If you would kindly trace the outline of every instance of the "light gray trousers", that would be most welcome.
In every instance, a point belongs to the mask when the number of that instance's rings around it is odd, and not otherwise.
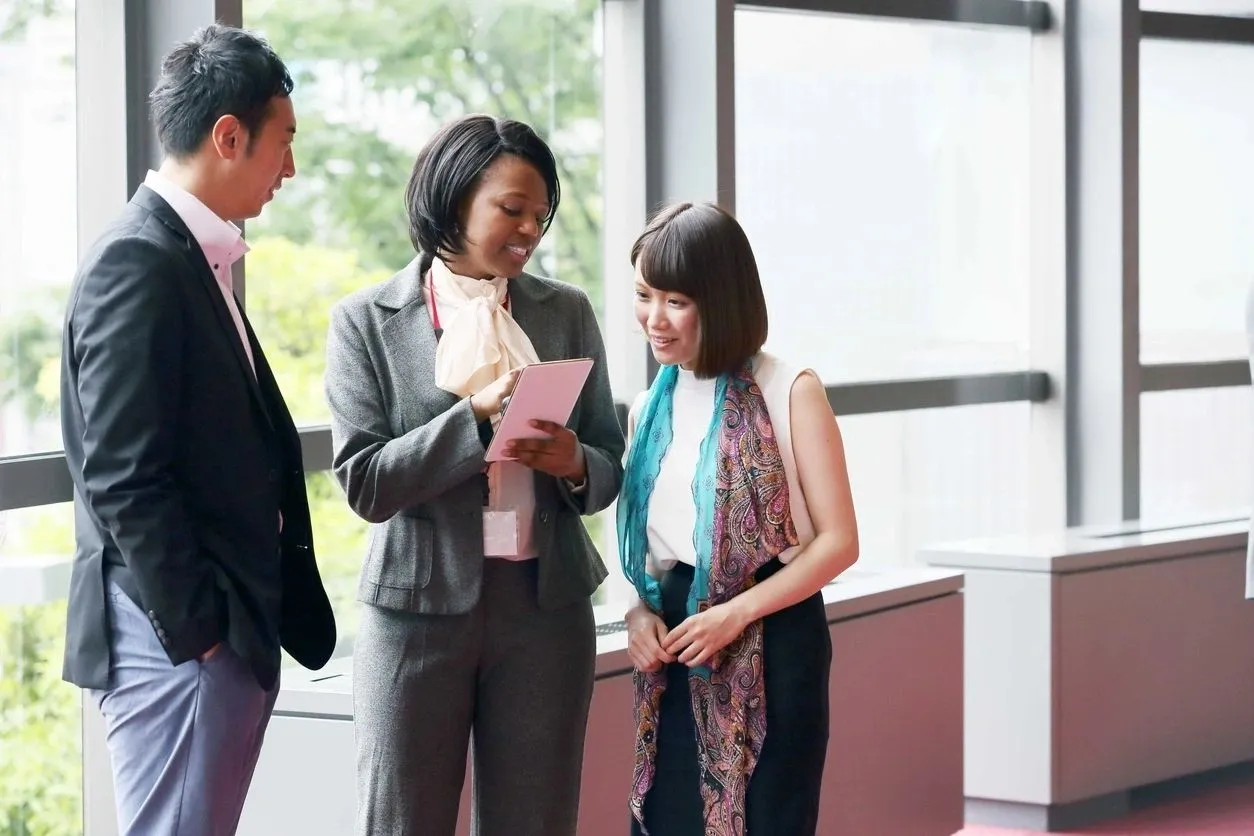
[[[113,771],[119,833],[128,836],[230,836],[235,833],[279,687],[263,692],[246,663],[225,644],[206,662],[192,660],[173,667],[155,631],[158,627],[113,583],[108,586],[112,661],[108,689],[90,692],[104,716]]]
[[[471,833],[481,836],[575,836],[586,724],[593,687],[595,636],[590,600],[553,612],[537,607],[536,561],[515,562],[486,560],[481,598],[473,610],[465,615],[417,615],[365,605],[354,647],[354,697],[358,787],[357,836],[454,836],[469,744],[473,736],[473,811]]]

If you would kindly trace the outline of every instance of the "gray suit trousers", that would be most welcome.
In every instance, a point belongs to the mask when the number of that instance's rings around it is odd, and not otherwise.
[[[473,811],[471,832],[479,836],[575,836],[586,724],[592,692],[595,654],[595,634],[590,600],[552,611],[537,607],[537,561],[485,560],[482,594],[474,609],[463,615],[417,614],[364,605],[354,651],[354,694],[358,787],[358,836],[450,836],[454,834],[470,741],[473,733]]]

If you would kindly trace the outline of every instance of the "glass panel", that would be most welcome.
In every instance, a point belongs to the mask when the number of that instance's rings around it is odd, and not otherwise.
[[[1254,74],[1254,47],[1148,40],[1141,44],[1141,240],[1141,357],[1143,362],[1182,362],[1246,357],[1245,302],[1251,279],[1248,255],[1250,230],[1254,228],[1254,204],[1247,198],[1254,189],[1254,161],[1247,150],[1254,139],[1254,116],[1233,104],[1247,96],[1244,80]]]
[[[1141,502],[1143,519],[1158,522],[1209,516],[1218,518],[1245,514],[1252,503],[1254,444],[1250,429],[1254,424],[1251,389],[1247,387],[1143,393],[1141,400]]]
[[[244,6],[246,24],[265,33],[293,70],[299,134],[295,149],[298,174],[257,222],[250,223],[247,294],[250,313],[298,422],[326,422],[328,415],[322,392],[323,348],[330,305],[352,291],[386,278],[413,258],[404,215],[403,192],[417,151],[440,123],[467,112],[487,112],[528,121],[551,145],[558,160],[563,195],[557,218],[528,269],[584,287],[601,309],[601,42],[599,0],[439,0],[411,4],[310,3],[305,0],[253,0]]]
[[[0,138],[0,246],[5,268],[0,274],[0,457],[61,448],[57,414],[61,324],[64,302],[77,263],[74,3],[70,0],[42,2],[0,3],[0,113],[4,114]]]
[[[69,564],[73,552],[72,505],[66,504],[0,513],[0,834],[63,836],[83,833],[80,690],[61,680]]]
[[[1027,402],[852,416],[840,418],[858,520],[861,550],[860,565],[913,565],[918,548],[963,539],[1019,533],[1030,527],[1030,497],[1029,436],[1031,407]]]
[[[1027,31],[971,29],[939,24],[738,9],[736,13],[736,206],[757,254],[774,327],[767,347],[782,356],[811,364],[827,383],[1027,368],[1028,358],[1030,35]]]

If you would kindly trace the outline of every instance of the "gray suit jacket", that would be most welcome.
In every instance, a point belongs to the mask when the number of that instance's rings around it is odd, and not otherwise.
[[[457,614],[469,611],[479,599],[483,566],[484,443],[468,400],[437,388],[434,382],[435,337],[420,281],[429,257],[420,256],[389,280],[349,296],[333,307],[327,346],[326,392],[332,413],[333,469],[355,513],[373,524],[358,591],[359,601],[387,608],[419,613]],[[578,516],[603,510],[615,499],[621,484],[624,441],[614,408],[602,339],[589,301],[581,289],[525,274],[510,281],[511,311],[543,361],[589,356],[596,362],[569,422],[584,447],[588,476],[585,490],[574,496],[560,479],[536,472],[534,535],[539,557],[539,605],[552,610],[588,598],[608,572]]]

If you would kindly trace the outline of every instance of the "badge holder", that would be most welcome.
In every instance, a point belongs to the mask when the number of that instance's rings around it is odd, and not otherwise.
[[[519,554],[520,544],[520,536],[517,510],[488,509],[483,510],[484,555],[488,557],[511,557]]]

